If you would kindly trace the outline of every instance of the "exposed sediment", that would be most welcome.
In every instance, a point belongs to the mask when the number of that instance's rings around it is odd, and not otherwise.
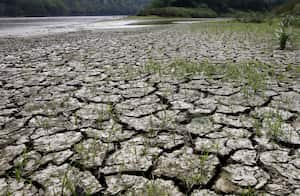
[[[289,70],[289,66],[300,67],[295,63],[296,51],[278,51],[268,45],[244,35],[224,33],[220,34],[194,33],[179,30],[186,25],[161,29],[114,32],[80,32],[40,38],[14,39],[1,40],[0,63],[0,195],[70,195],[75,192],[79,195],[85,194],[100,195],[139,195],[151,191],[164,195],[191,195],[195,196],[250,193],[272,195],[300,195],[300,76]],[[246,96],[242,84],[233,80],[222,80],[222,76],[209,77],[204,74],[180,77],[155,72],[136,72],[149,61],[164,63],[178,58],[186,59],[198,62],[208,61],[214,64],[238,62],[245,62],[253,59],[274,66],[274,73],[284,75],[284,80],[268,80],[264,93],[254,93]]]

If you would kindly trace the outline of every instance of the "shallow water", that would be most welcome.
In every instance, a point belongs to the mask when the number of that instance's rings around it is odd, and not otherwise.
[[[118,20],[127,16],[85,16],[83,17],[36,17],[4,18],[0,18],[0,37],[24,37],[33,36],[55,34],[55,33],[72,32],[82,30],[112,29],[127,28],[132,28],[143,27],[134,25],[130,26],[127,25],[138,21],[134,20]]]
[[[75,31],[94,30],[114,29],[139,28],[164,25],[172,25],[186,23],[194,23],[212,21],[225,20],[223,19],[208,19],[204,18],[200,19],[187,19],[189,18],[182,19],[178,18],[156,19],[131,19],[125,18],[128,16],[81,16],[79,17],[36,17],[4,18],[0,18],[0,38],[7,37],[26,37],[46,35],[50,35],[58,33],[75,32]]]

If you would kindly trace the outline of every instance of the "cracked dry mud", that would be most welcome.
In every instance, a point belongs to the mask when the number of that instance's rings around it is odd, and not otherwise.
[[[288,71],[289,64],[295,67],[299,66],[294,61],[297,51],[282,51],[272,50],[272,46],[264,44],[262,40],[236,33],[211,34],[207,33],[192,33],[184,30],[186,25],[161,29],[148,29],[132,31],[81,32],[38,38],[16,39],[1,39],[0,59],[0,195],[94,195],[145,195],[151,191],[159,195],[190,195],[194,196],[227,194],[234,195],[245,193],[260,195],[300,195],[300,77]],[[224,82],[219,76],[209,77],[202,74],[177,78],[166,75],[162,77],[156,73],[133,73],[150,60],[163,63],[173,61],[176,57],[200,62],[205,60],[213,63],[242,62],[253,59],[269,64],[275,64],[275,74],[282,74],[286,76],[284,81],[269,80],[264,95],[257,93],[245,98],[241,83],[231,80]],[[280,117],[280,124],[276,123]]]

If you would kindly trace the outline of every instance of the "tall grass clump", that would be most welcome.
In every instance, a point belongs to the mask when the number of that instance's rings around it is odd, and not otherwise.
[[[279,24],[278,28],[276,30],[275,35],[279,42],[279,49],[281,50],[285,50],[288,42],[291,38],[292,34],[292,26],[294,19],[294,17],[292,16],[287,16],[283,18]]]

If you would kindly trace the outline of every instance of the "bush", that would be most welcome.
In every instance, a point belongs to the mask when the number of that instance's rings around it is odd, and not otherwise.
[[[241,13],[240,11],[240,13],[236,15],[236,20],[243,23],[262,23],[266,21],[266,19],[263,13],[256,12],[244,13],[245,12]]]
[[[298,4],[294,7],[293,12],[295,15],[300,15],[300,3]]]
[[[283,18],[279,25],[278,29],[277,29],[275,34],[277,38],[279,41],[279,48],[280,50],[284,50],[286,47],[287,43],[290,39],[292,35],[292,27],[291,27],[294,20],[294,17],[290,16],[285,16],[287,17]]]
[[[138,14],[142,16],[153,15],[165,17],[178,17],[197,18],[212,18],[217,17],[217,13],[211,9],[207,8],[192,8],[174,7],[166,7],[162,8],[150,8],[143,10]]]

